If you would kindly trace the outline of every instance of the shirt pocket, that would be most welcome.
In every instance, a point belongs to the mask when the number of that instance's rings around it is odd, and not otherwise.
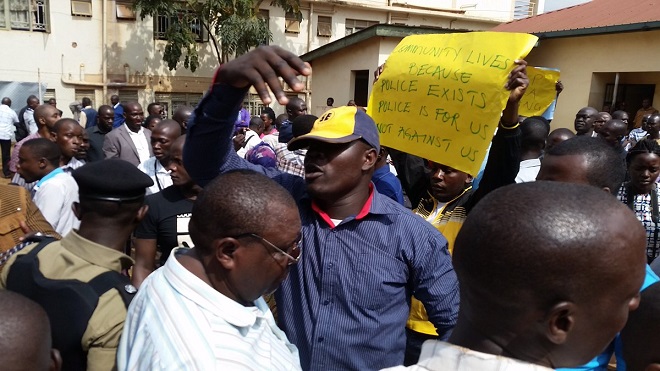
[[[363,253],[358,255],[359,260],[353,283],[354,287],[353,292],[354,301],[358,308],[363,308],[371,311],[386,312],[388,307],[393,305],[398,306],[404,303],[408,272],[407,265],[401,261],[385,254]]]

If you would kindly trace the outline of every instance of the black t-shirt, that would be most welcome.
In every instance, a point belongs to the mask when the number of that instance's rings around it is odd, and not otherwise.
[[[149,207],[148,213],[135,231],[136,238],[145,239],[157,239],[157,250],[161,252],[160,261],[163,265],[169,256],[172,249],[178,246],[192,246],[188,231],[188,227],[193,205],[193,201],[186,199],[177,187],[171,185],[160,192],[147,196],[145,202]]]

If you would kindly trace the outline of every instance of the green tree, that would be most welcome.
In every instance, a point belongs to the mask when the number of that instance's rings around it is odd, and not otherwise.
[[[156,17],[168,23],[165,38],[167,42],[163,58],[166,62],[170,71],[176,69],[183,59],[183,66],[193,72],[199,67],[199,50],[200,46],[197,41],[201,32],[207,33],[219,63],[223,63],[234,57],[245,53],[252,48],[266,43],[272,39],[266,20],[259,17],[259,8],[264,0],[135,0],[133,7],[140,13],[141,20],[148,16]],[[270,4],[281,8],[288,12],[295,14],[298,19],[302,21],[302,14],[300,10],[300,0],[271,0]]]

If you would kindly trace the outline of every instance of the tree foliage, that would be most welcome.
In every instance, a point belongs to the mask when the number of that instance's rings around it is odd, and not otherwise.
[[[168,24],[164,37],[167,41],[163,58],[166,62],[170,70],[174,70],[182,62],[184,67],[194,72],[200,66],[199,49],[204,45],[197,42],[202,33],[207,34],[214,50],[218,63],[223,63],[234,57],[245,53],[252,48],[266,43],[272,39],[272,35],[268,28],[267,20],[259,17],[259,8],[263,1],[245,0],[135,0],[133,7],[140,13],[141,19],[150,16]],[[271,0],[270,4],[281,8],[288,12],[295,14],[298,19],[302,21],[302,14],[300,10],[300,0]]]

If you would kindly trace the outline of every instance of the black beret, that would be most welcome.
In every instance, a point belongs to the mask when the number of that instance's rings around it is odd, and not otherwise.
[[[72,175],[78,184],[79,188],[80,197],[111,201],[127,201],[134,200],[144,197],[146,189],[154,184],[151,178],[129,162],[118,159],[108,159],[89,163],[73,171]]]

